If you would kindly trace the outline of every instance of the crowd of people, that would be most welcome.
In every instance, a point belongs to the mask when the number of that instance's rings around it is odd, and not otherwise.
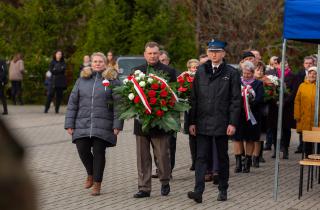
[[[192,58],[187,63],[185,72],[194,77],[190,99],[191,109],[184,113],[184,133],[188,134],[191,160],[190,171],[195,171],[195,186],[193,191],[188,192],[188,197],[198,203],[202,203],[202,197],[205,187],[205,182],[212,182],[219,187],[218,201],[227,201],[229,170],[228,142],[232,139],[233,151],[236,163],[234,173],[249,173],[252,167],[257,168],[264,162],[263,151],[273,149],[273,159],[276,151],[277,123],[279,103],[278,98],[281,73],[281,58],[277,56],[271,56],[268,65],[264,65],[259,51],[254,49],[243,51],[238,69],[226,62],[226,42],[213,40],[208,43],[206,54],[200,55],[198,59]],[[107,56],[99,52],[84,56],[79,70],[80,74],[69,97],[65,121],[65,128],[72,137],[72,142],[76,144],[79,155],[88,175],[85,182],[85,188],[93,188],[92,195],[100,195],[101,186],[105,164],[105,156],[106,148],[116,146],[118,135],[123,128],[123,121],[118,118],[117,104],[121,99],[113,92],[111,87],[120,86],[121,82],[118,78],[118,68],[113,55],[113,51],[108,51]],[[315,56],[305,56],[303,63],[303,69],[295,73],[291,69],[287,59],[285,64],[284,83],[285,81],[284,110],[282,124],[281,149],[283,159],[288,159],[291,134],[291,129],[295,127],[300,137],[300,143],[295,153],[302,153],[302,130],[311,130],[313,122],[317,72]],[[161,185],[161,195],[166,196],[170,193],[170,182],[175,164],[177,133],[165,131],[157,127],[143,133],[141,123],[137,118],[134,122],[134,134],[136,138],[138,182],[138,191],[133,198],[140,198],[149,197],[151,192],[151,178],[159,178]],[[66,65],[62,50],[56,50],[46,75],[47,100],[45,104],[44,114],[49,112],[51,102],[55,97],[55,112],[59,114],[59,108],[63,97],[63,93],[67,86],[66,77]],[[155,42],[148,42],[144,49],[144,56],[146,63],[131,69],[147,73],[151,70],[167,74],[169,82],[177,82],[177,76],[182,74],[171,66],[168,52],[160,49],[159,45]],[[21,54],[16,54],[10,63],[9,72],[9,77],[12,87],[11,93],[14,104],[23,104],[21,95],[24,67]],[[0,94],[3,105],[4,114],[8,114],[6,99],[4,92],[4,87],[7,82],[7,67],[5,62],[0,61]],[[156,170],[152,175],[152,159],[150,151],[150,144],[153,151]],[[312,145],[307,143],[306,150],[307,154],[312,152]],[[266,133],[266,142],[261,137],[262,133]]]

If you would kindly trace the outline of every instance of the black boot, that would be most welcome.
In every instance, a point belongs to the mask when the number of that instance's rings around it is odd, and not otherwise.
[[[252,158],[253,157],[249,156],[246,155],[244,163],[243,172],[244,173],[249,173],[250,172],[250,168],[252,163]]]
[[[253,156],[252,163],[253,161],[253,165],[252,166],[256,168],[259,168],[259,158],[261,157],[257,156]]]
[[[242,164],[241,155],[235,155],[236,162],[236,166],[234,172],[237,173],[242,172]]]
[[[284,148],[283,151],[283,159],[288,159],[289,154],[288,153],[288,148]]]

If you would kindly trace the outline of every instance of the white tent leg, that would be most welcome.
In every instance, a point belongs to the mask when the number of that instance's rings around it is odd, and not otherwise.
[[[280,144],[282,133],[282,122],[283,106],[284,86],[284,76],[285,64],[286,58],[285,60],[286,50],[286,46],[287,40],[285,39],[283,40],[282,51],[281,71],[281,73],[279,101],[278,117],[277,130],[276,149],[276,154],[275,169],[274,184],[273,197],[274,201],[277,201],[278,196],[279,178],[279,166],[280,158],[279,160],[280,152]]]

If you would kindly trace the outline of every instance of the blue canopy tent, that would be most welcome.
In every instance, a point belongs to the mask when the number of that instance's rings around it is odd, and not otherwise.
[[[275,166],[275,174],[274,189],[273,196],[276,202],[278,194],[279,160],[280,146],[282,120],[283,106],[284,84],[285,54],[286,56],[286,44],[287,40],[295,40],[297,41],[314,43],[318,44],[318,60],[317,67],[319,73],[320,61],[320,0],[285,0],[284,21],[283,41],[282,50],[281,78],[281,83],[279,101],[278,123],[277,134],[276,159]],[[318,126],[319,98],[319,91],[316,91],[314,126]],[[318,72],[317,77],[317,90],[319,90],[319,83],[320,75]]]

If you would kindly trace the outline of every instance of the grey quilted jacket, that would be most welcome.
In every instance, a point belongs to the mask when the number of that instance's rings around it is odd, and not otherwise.
[[[65,129],[73,127],[74,131],[72,138],[73,144],[76,139],[87,137],[96,137],[108,142],[110,146],[115,146],[117,139],[116,135],[114,135],[113,130],[115,128],[122,130],[123,126],[123,121],[117,118],[117,111],[114,107],[119,100],[119,96],[115,95],[109,87],[105,88],[102,84],[103,78],[100,73],[94,73],[88,78],[79,78],[76,83],[70,95],[65,118]],[[111,86],[116,86],[122,84],[118,79],[110,81]]]

